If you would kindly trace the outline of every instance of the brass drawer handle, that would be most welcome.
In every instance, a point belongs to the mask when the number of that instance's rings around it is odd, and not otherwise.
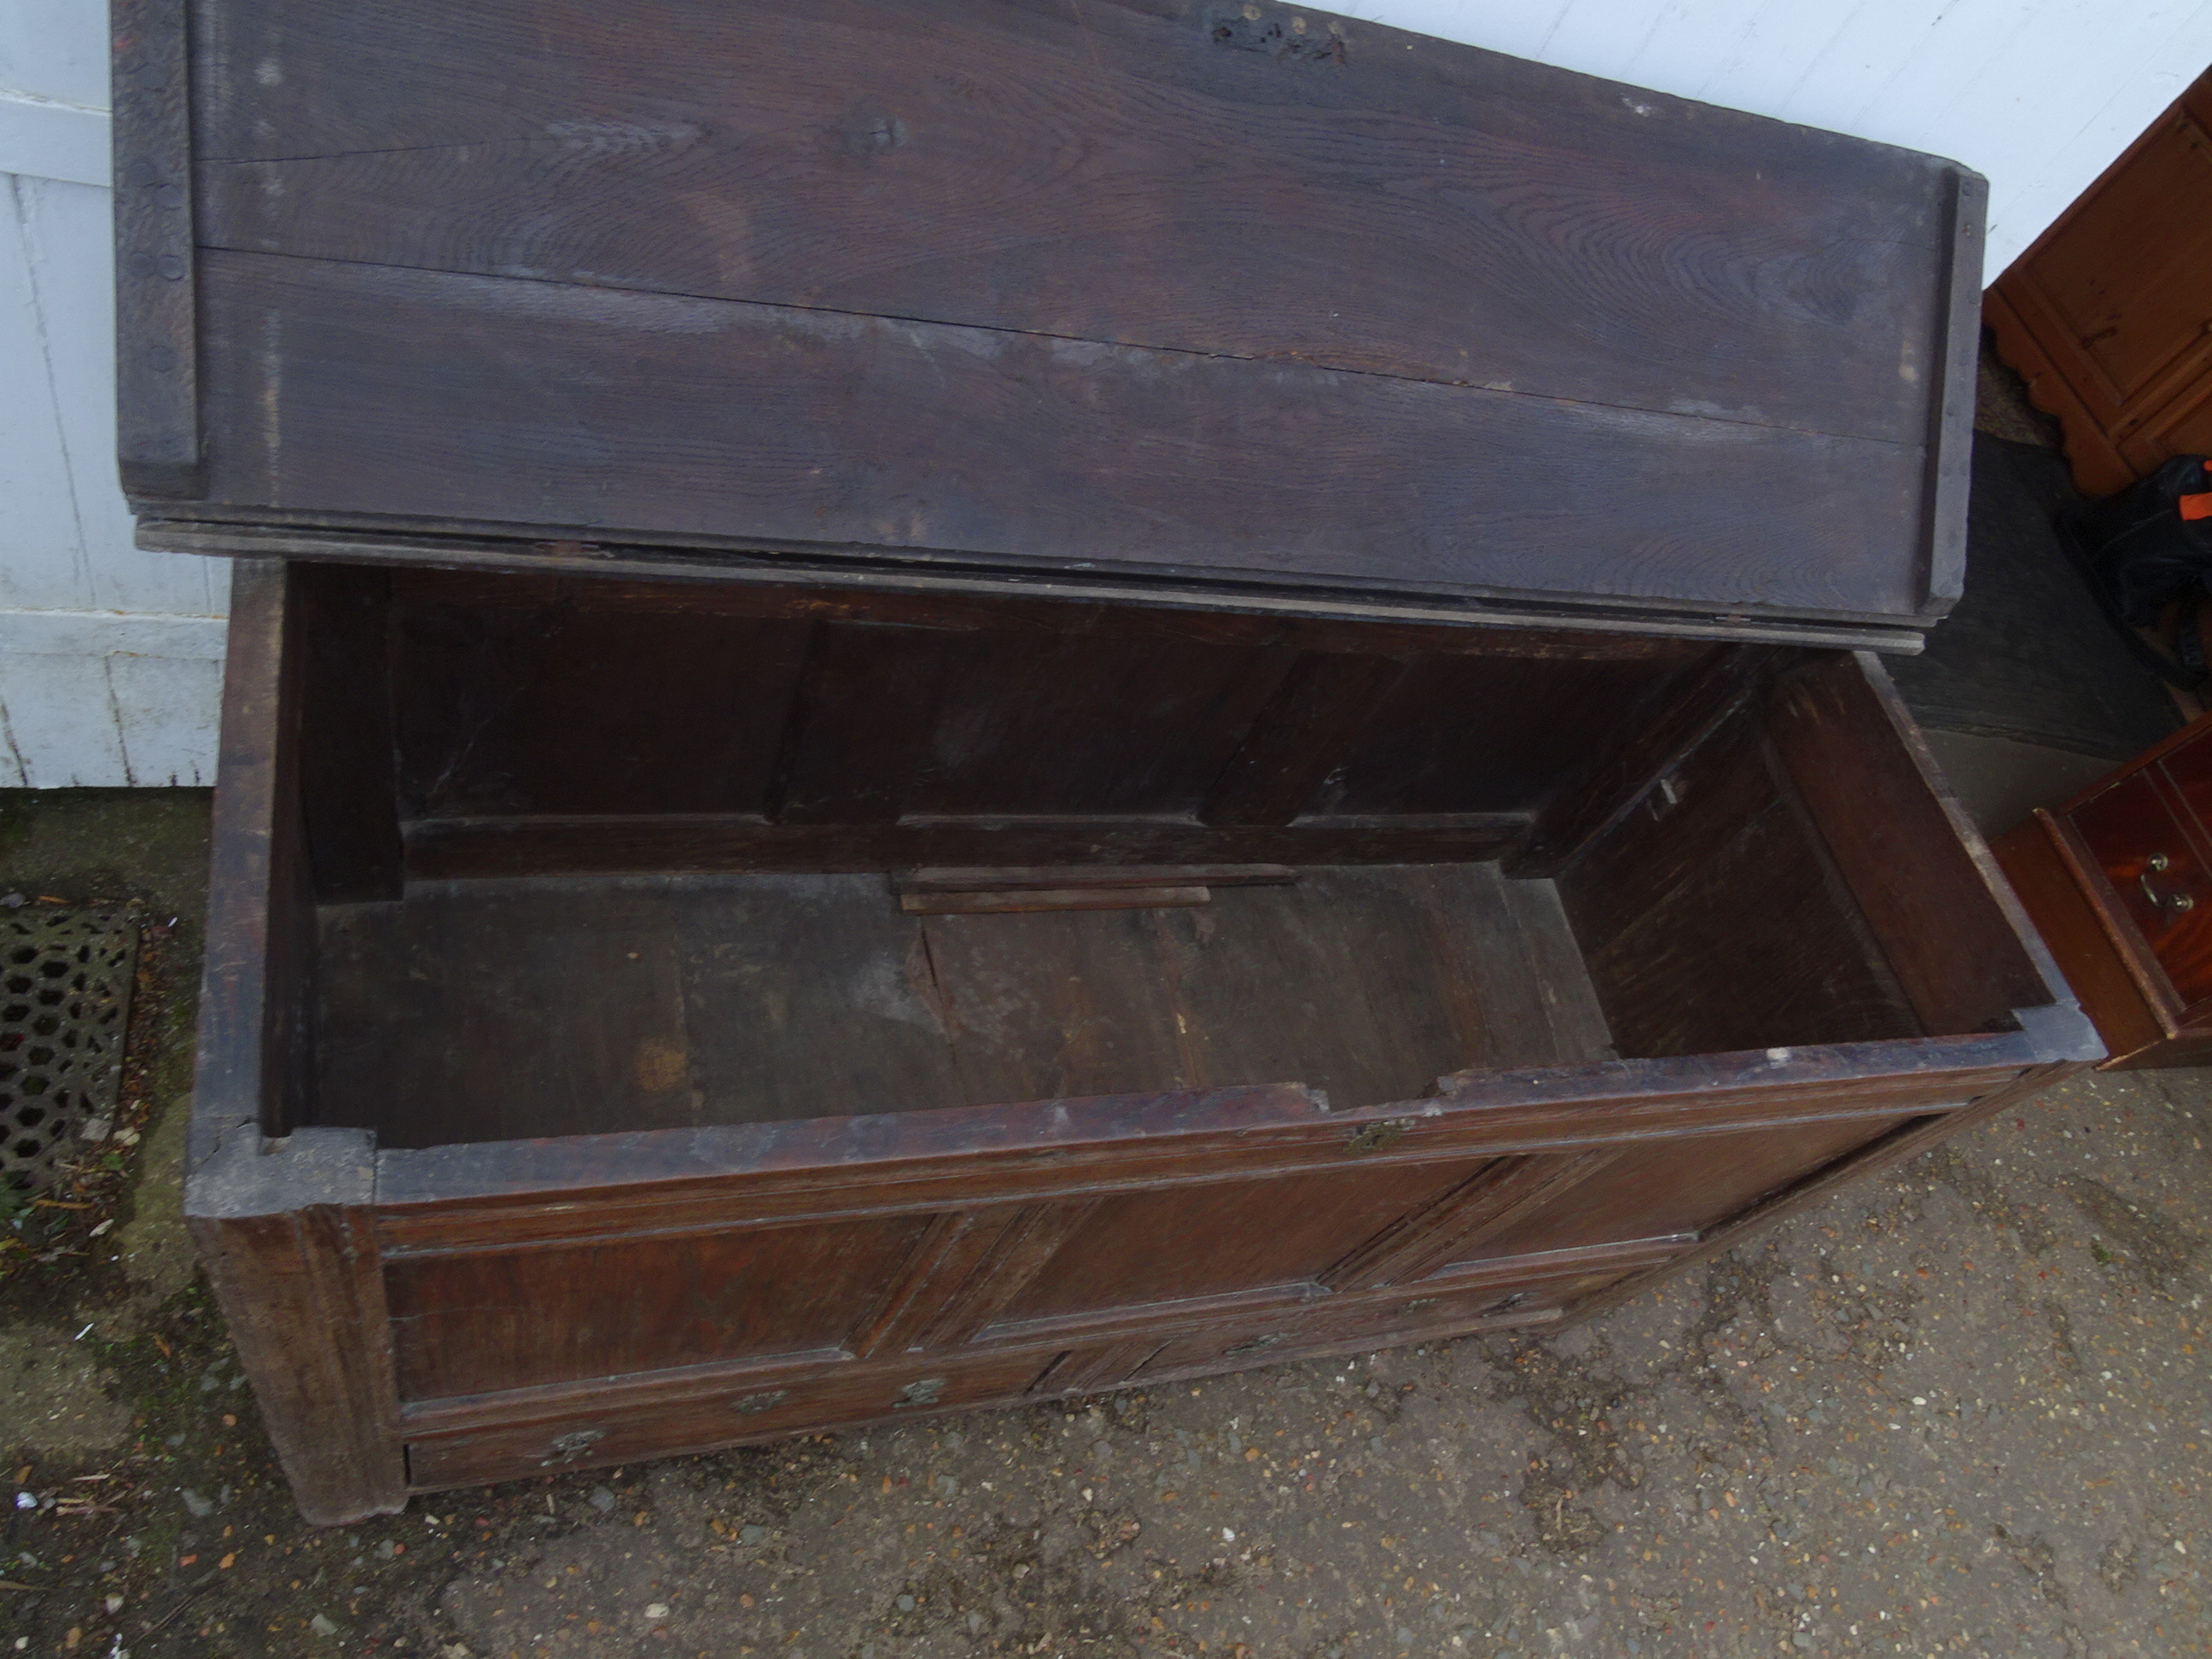
[[[2185,893],[2164,893],[2153,886],[2151,874],[2166,872],[2170,866],[2170,860],[2165,854],[2153,854],[2145,860],[2145,870],[2138,877],[2138,887],[2146,900],[2156,908],[2177,916],[2194,908],[2194,896]]]

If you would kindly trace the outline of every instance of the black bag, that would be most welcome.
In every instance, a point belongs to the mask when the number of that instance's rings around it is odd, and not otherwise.
[[[2162,677],[2178,684],[2194,687],[2206,678],[2207,665],[2195,621],[2198,603],[2212,592],[2212,463],[2203,454],[2172,457],[2150,475],[2114,495],[2069,510],[2059,518],[2063,540],[2103,607],[2122,627],[2124,636]],[[2156,624],[2167,605],[2181,605],[2177,639],[2180,668],[2143,644],[2133,629]]]

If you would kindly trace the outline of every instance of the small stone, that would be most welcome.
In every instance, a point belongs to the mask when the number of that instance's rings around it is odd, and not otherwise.
[[[118,1595],[110,1595],[105,1598],[104,1605],[106,1612],[111,1615],[120,1613],[125,1605],[125,1599]]]
[[[740,1542],[750,1545],[757,1545],[765,1541],[769,1535],[769,1530],[765,1527],[754,1524],[742,1527],[739,1532]]]
[[[900,1612],[913,1612],[917,1605],[915,1597],[910,1594],[901,1593],[895,1599],[895,1604]]]
[[[595,1489],[590,1493],[587,1500],[592,1507],[604,1514],[611,1511],[617,1501],[611,1491],[603,1486]]]
[[[666,1603],[655,1602],[647,1605],[644,1611],[646,1618],[653,1620],[665,1620],[669,1615],[670,1609]]]
[[[179,1495],[186,1510],[196,1518],[204,1518],[211,1514],[216,1507],[212,1501],[191,1489],[179,1489]]]
[[[112,1121],[104,1117],[93,1117],[85,1120],[79,1130],[80,1138],[89,1142],[105,1141],[112,1131]]]
[[[314,1633],[326,1637],[337,1635],[338,1627],[326,1615],[319,1613],[310,1620],[310,1628]]]

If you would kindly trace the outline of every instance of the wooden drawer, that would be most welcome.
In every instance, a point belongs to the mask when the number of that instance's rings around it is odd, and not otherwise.
[[[1997,853],[2109,1049],[2108,1066],[2197,1066],[2212,1055],[2212,721],[2200,718],[2051,811],[2039,813],[2000,842]]]
[[[1018,1400],[1039,1374],[1036,1358],[1023,1354],[952,1364],[844,1367],[802,1380],[769,1377],[701,1395],[635,1406],[604,1400],[563,1415],[425,1437],[418,1431],[405,1443],[406,1476],[412,1489],[428,1490],[515,1479],[571,1468],[609,1466],[768,1437]]]
[[[2142,935],[2185,1002],[2212,994],[2212,862],[2204,853],[2205,832],[2159,767],[2141,770],[2089,800],[2070,814],[2071,822],[2094,853],[2123,912]]]

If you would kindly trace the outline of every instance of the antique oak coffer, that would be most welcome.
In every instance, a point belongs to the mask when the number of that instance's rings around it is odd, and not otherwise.
[[[124,0],[117,27],[123,458],[148,546],[238,557],[189,1218],[304,1510],[340,1522],[438,1488],[1581,1316],[2022,1096],[2100,1051],[1890,690],[1875,652],[1911,649],[1959,592],[1981,182],[1953,165],[1290,7],[1179,0],[830,0],[804,7],[684,0]]]

